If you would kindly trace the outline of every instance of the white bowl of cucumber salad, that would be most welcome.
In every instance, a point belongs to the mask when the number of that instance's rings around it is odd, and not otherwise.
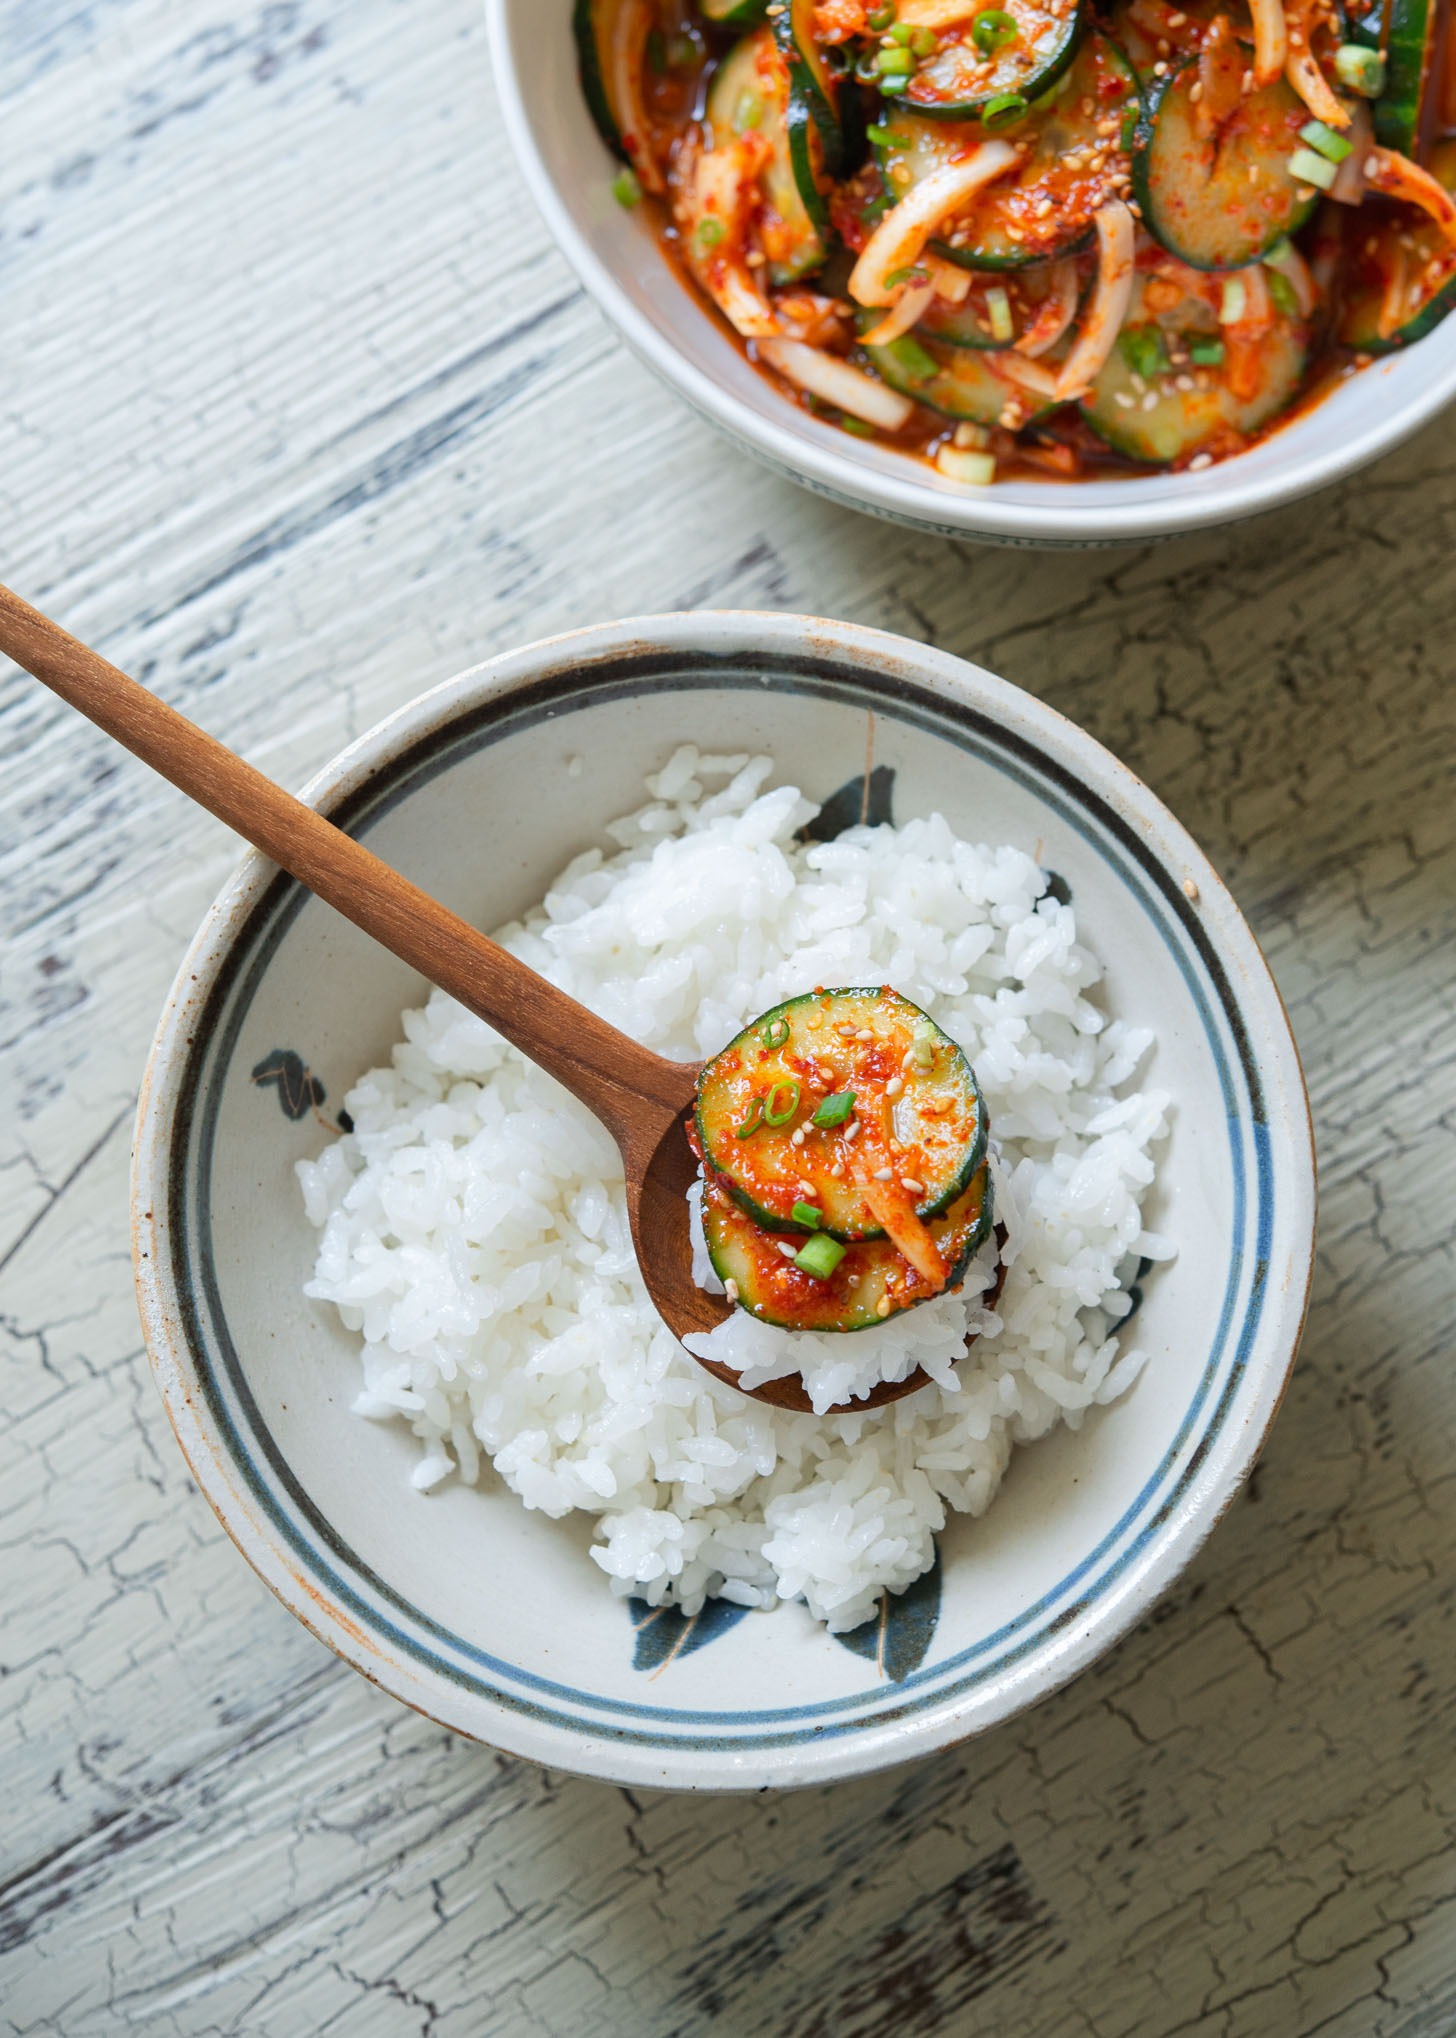
[[[719,0],[487,0],[497,82],[510,139],[545,224],[602,310],[637,355],[740,446],[799,483],[846,505],[949,536],[1032,545],[1090,545],[1165,536],[1256,515],[1330,484],[1399,445],[1456,395],[1456,218],[1426,78],[1441,67],[1436,0],[1324,15],[1326,0],[1122,1],[1102,18],[1074,0],[1014,0],[986,9],[915,0],[875,7]]]

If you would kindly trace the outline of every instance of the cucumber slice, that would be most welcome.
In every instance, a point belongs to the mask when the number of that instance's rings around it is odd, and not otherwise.
[[[963,120],[978,115],[988,102],[1015,93],[1029,102],[1041,97],[1072,62],[1084,29],[1083,0],[997,0],[997,5],[1015,21],[1016,36],[987,54],[974,41],[974,20],[968,17],[939,31],[937,52],[919,64],[898,104],[912,112],[932,118]],[[902,26],[938,28],[935,0],[902,0],[897,16]]]
[[[1405,154],[1415,153],[1421,135],[1423,102],[1435,54],[1439,19],[1437,0],[1387,0],[1376,0],[1376,4],[1360,11],[1350,22],[1351,40],[1382,51],[1387,61],[1384,88],[1372,107],[1372,121],[1377,142]]]
[[[977,351],[927,343],[918,335],[907,335],[884,346],[862,346],[862,357],[890,387],[950,419],[988,426],[999,425],[1009,406],[1018,407],[1027,400],[1025,392],[996,376]]]
[[[809,121],[817,131],[825,165],[833,175],[839,171],[844,157],[844,139],[840,113],[838,82],[831,76],[814,35],[815,0],[786,0],[772,17],[774,35],[788,68],[791,97],[797,106],[800,119]]]
[[[1342,305],[1335,336],[1341,345],[1369,354],[1387,354],[1426,336],[1456,307],[1456,252],[1433,222],[1407,207],[1370,199],[1347,226]],[[1456,141],[1444,141],[1433,150],[1428,167],[1448,191],[1456,192]]]
[[[1043,106],[1003,130],[1009,140],[1029,151],[1014,175],[988,185],[949,234],[936,242],[936,251],[968,268],[1005,270],[1048,261],[1087,243],[1096,210],[1126,184],[1127,154],[1141,105],[1135,74],[1125,57],[1105,36],[1089,34]],[[983,140],[985,131],[979,123],[949,124],[898,111],[877,129],[876,150],[887,186],[897,200],[925,177]],[[1116,123],[1110,135],[1098,132],[1110,123]]]
[[[582,88],[595,123],[609,148],[624,161],[631,160],[623,141],[622,122],[607,83],[613,72],[609,55],[623,31],[623,21],[630,0],[576,0],[573,22]]]
[[[930,1298],[934,1293],[887,1238],[851,1244],[830,1275],[821,1279],[800,1270],[779,1245],[799,1251],[805,1242],[803,1233],[765,1231],[742,1209],[719,1178],[710,1173],[705,1178],[703,1204],[704,1229],[709,1258],[722,1281],[735,1283],[738,1305],[762,1321],[790,1329],[836,1332],[859,1331]],[[962,1282],[972,1257],[989,1235],[993,1221],[993,1196],[984,1164],[959,1198],[942,1214],[929,1220],[928,1227],[950,1269],[947,1287]]]
[[[758,25],[766,16],[768,0],[699,0],[700,11],[705,20],[717,26],[745,28]]]
[[[817,990],[765,1013],[704,1067],[699,1077],[695,1129],[704,1157],[755,1222],[781,1230],[817,1228],[845,1241],[882,1236],[854,1184],[853,1174],[892,1165],[897,1176],[920,1185],[915,1208],[922,1219],[938,1213],[962,1192],[984,1158],[987,1121],[975,1078],[963,1053],[920,1009],[889,988]],[[818,1227],[799,1226],[792,1214],[795,1203],[809,1203],[822,1214]],[[827,1100],[853,1092],[854,1106],[829,1106]],[[892,1101],[885,1089],[897,1079],[904,1087]]]
[[[817,178],[817,140],[804,117],[795,113],[786,66],[766,26],[739,40],[715,70],[705,105],[705,121],[718,148],[747,132],[760,132],[770,144],[770,155],[759,178],[766,208],[760,223],[770,281],[777,285],[796,281],[820,267],[827,255],[831,232],[826,203]]]
[[[1299,146],[1308,111],[1283,77],[1243,98],[1213,136],[1200,136],[1190,90],[1199,78],[1199,65],[1191,59],[1152,87],[1134,143],[1133,182],[1146,229],[1172,254],[1196,269],[1217,270],[1241,267],[1259,259],[1281,238],[1298,230],[1312,214],[1319,195],[1290,174],[1288,159]]]
[[[1154,65],[1160,61],[1171,63],[1179,57],[1196,54],[1208,24],[1217,12],[1232,16],[1236,36],[1245,44],[1252,45],[1252,29],[1245,7],[1224,0],[1191,0],[1187,6],[1177,6],[1177,0],[1137,0],[1136,13],[1126,0],[1112,10],[1109,31],[1134,68],[1145,92],[1155,81]]]
[[[1109,446],[1133,460],[1158,465],[1174,465],[1216,441],[1252,434],[1287,406],[1301,387],[1308,358],[1308,328],[1303,322],[1281,315],[1259,343],[1258,386],[1251,393],[1236,395],[1230,384],[1228,364],[1198,365],[1200,345],[1227,344],[1213,308],[1192,295],[1172,310],[1150,318],[1143,299],[1147,278],[1138,278],[1122,335],[1080,410],[1086,421]],[[1138,375],[1133,365],[1161,335],[1167,370]],[[1178,389],[1179,380],[1193,383],[1191,388]],[[1129,334],[1143,343],[1128,347]]]

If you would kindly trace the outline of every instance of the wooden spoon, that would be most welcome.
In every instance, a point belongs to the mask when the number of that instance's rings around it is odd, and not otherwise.
[[[409,882],[320,814],[302,803],[10,591],[0,585],[0,650],[423,976],[491,1025],[583,1102],[610,1130],[621,1152],[633,1245],[650,1299],[676,1337],[711,1330],[730,1314],[726,1299],[705,1293],[693,1281],[687,1193],[698,1169],[685,1132],[700,1066],[665,1060],[611,1026]],[[800,1379],[790,1376],[744,1392],[776,1407],[813,1412]],[[928,1383],[919,1369],[902,1382],[884,1383],[846,1407],[857,1412],[886,1405]],[[698,1359],[717,1378],[738,1388],[740,1375],[721,1363]]]

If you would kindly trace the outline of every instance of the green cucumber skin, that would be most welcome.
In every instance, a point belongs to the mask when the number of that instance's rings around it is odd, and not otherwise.
[[[1377,335],[1362,336],[1342,319],[1337,334],[1339,344],[1366,355],[1381,356],[1396,353],[1428,336],[1456,309],[1456,277],[1452,277],[1415,315],[1388,337],[1382,338]]]
[[[816,178],[813,157],[812,138],[818,132],[809,109],[791,89],[787,120],[789,154],[794,181],[810,223],[821,243],[818,259],[811,264],[811,268],[820,267],[836,237],[833,231],[827,202]],[[809,273],[809,267],[796,270],[796,276]]]
[[[573,27],[577,45],[579,70],[584,95],[596,126],[610,150],[625,163],[630,161],[607,94],[597,42],[596,0],[576,0],[573,17]]]
[[[767,174],[789,177],[806,217],[804,243],[794,261],[772,264],[768,272],[771,283],[781,285],[797,282],[823,265],[833,238],[825,202],[814,180],[807,121],[790,92],[782,140],[775,134],[775,161]],[[752,62],[752,49],[764,32],[760,28],[739,39],[722,59],[710,85],[705,111],[709,130],[731,132],[737,95],[747,86],[738,76],[741,66]],[[806,190],[812,194],[813,204],[806,202]]]
[[[791,100],[799,100],[820,134],[826,171],[832,176],[839,174],[844,158],[844,136],[839,111],[822,88],[803,46],[806,36],[812,51],[812,6],[804,0],[790,0],[773,19],[773,33],[788,66]]]
[[[1292,209],[1289,215],[1273,226],[1263,244],[1243,255],[1237,263],[1221,263],[1207,260],[1177,243],[1160,219],[1160,210],[1151,188],[1151,158],[1158,117],[1164,101],[1180,77],[1197,63],[1190,58],[1144,92],[1131,150],[1132,186],[1145,229],[1173,256],[1203,273],[1222,273],[1258,262],[1283,238],[1295,235],[1311,219],[1322,195],[1317,190],[1302,209]]]
[[[702,15],[712,26],[724,28],[749,28],[759,25],[766,17],[768,0],[738,0],[716,13],[708,0],[700,0]]]
[[[721,1155],[729,1152],[728,1141],[717,1142],[704,1113],[703,1081],[718,1055],[708,1061],[700,1077],[693,1119],[703,1154],[739,1207],[762,1229],[785,1233],[818,1229],[848,1245],[884,1237],[881,1227],[853,1233],[826,1222],[817,1227],[800,1226],[760,1205],[734,1178]],[[923,1220],[939,1215],[963,1194],[984,1162],[988,1144],[988,1125],[984,1097],[967,1057],[958,1049],[965,1064],[976,1107],[976,1135],[961,1167],[942,1194],[919,1211]],[[761,1014],[720,1052],[727,1055],[750,1035],[758,1035],[770,1021],[820,999],[818,991],[798,995]],[[837,996],[879,1000],[882,986],[842,988]],[[951,1038],[931,1019],[942,1039]]]
[[[1435,0],[1392,0],[1391,33],[1386,47],[1387,67],[1385,89],[1370,106],[1375,137],[1380,145],[1408,154],[1414,151],[1419,135],[1425,84],[1434,49],[1437,14]],[[1378,4],[1349,26],[1352,41],[1380,50],[1383,8]]]
[[[1070,66],[1080,48],[1088,21],[1088,10],[1084,0],[1069,20],[1066,38],[1048,60],[1045,67],[1026,81],[1023,96],[1032,101],[1044,94]],[[908,113],[932,119],[964,121],[978,116],[982,107],[999,94],[993,92],[978,99],[937,104],[904,98],[895,103]]]
[[[944,242],[932,242],[933,251],[945,259],[968,270],[998,273],[1012,273],[1018,270],[1085,252],[1095,238],[1095,231],[1091,229],[1058,249],[1051,257],[1041,252],[1024,256],[994,256],[955,248]]]
[[[723,1245],[714,1238],[711,1221],[705,1211],[704,1235],[710,1261],[721,1280],[733,1279],[739,1288],[738,1305],[757,1320],[789,1331],[804,1328],[802,1324],[769,1313],[752,1301],[753,1281],[744,1268],[729,1259]],[[980,1216],[950,1271],[944,1293],[963,1281],[970,1265],[994,1229],[994,1188],[988,1173]],[[852,1334],[884,1322],[874,1306],[879,1296],[867,1296],[863,1304],[848,1313],[837,1323],[816,1323],[812,1329],[825,1334]],[[785,1227],[775,1222],[774,1235],[783,1234]]]

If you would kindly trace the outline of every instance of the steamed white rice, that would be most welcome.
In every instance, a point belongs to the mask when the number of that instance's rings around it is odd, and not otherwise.
[[[798,1597],[835,1632],[855,1627],[928,1568],[949,1510],[980,1514],[993,1499],[1012,1449],[1124,1392],[1144,1361],[1116,1335],[1140,1261],[1170,1256],[1140,1215],[1170,1107],[1164,1093],[1129,1087],[1153,1035],[1109,1016],[1095,995],[1102,970],[1025,848],[970,846],[941,817],[849,831],[830,844],[802,845],[796,834],[817,810],[795,787],[772,786],[769,758],[709,757],[684,747],[646,784],[651,803],[607,829],[615,850],[592,849],[566,866],[539,908],[497,938],[620,1028],[672,1058],[703,1059],[764,1010],[814,984],[889,983],[929,1012],[972,1058],[987,1101],[1008,1277],[994,1313],[981,1306],[990,1261],[964,1288],[851,1337],[774,1333],[738,1312],[713,1337],[712,1352],[760,1380],[800,1366],[820,1408],[923,1364],[936,1382],[881,1412],[819,1417],[776,1412],[719,1383],[682,1350],[645,1298],[628,1235],[617,1152],[606,1132],[554,1082],[442,993],[407,1014],[390,1065],[363,1076],[345,1101],[355,1129],[298,1169],[308,1216],[321,1232],[310,1295],[333,1305],[361,1345],[360,1416],[406,1423],[419,1441],[415,1488],[495,1477],[552,1518],[585,1509],[598,1524],[591,1554],[617,1592],[694,1611],[713,1594],[756,1608]],[[958,1367],[968,1328],[982,1335]]]

